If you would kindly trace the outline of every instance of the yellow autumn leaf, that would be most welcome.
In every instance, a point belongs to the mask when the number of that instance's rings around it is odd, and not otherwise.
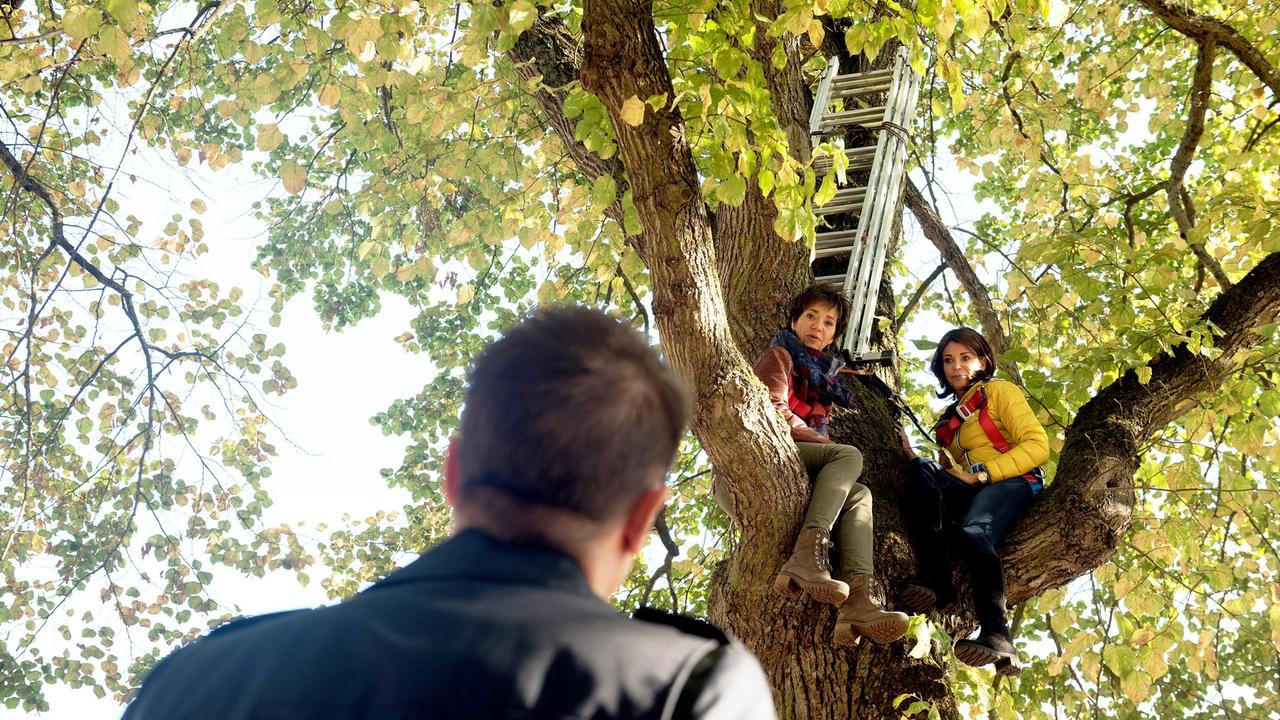
[[[282,164],[279,172],[279,176],[287,193],[295,195],[301,193],[305,186],[307,174],[305,169],[300,166],[293,160],[289,160]]]
[[[461,285],[458,289],[456,298],[457,304],[465,304],[470,302],[474,296],[474,288],[470,283]]]
[[[508,14],[507,29],[513,34],[518,34],[529,28],[537,18],[537,8],[528,0],[516,0],[510,7]]]
[[[639,99],[636,95],[631,95],[623,104],[620,110],[620,118],[627,124],[633,126],[639,126],[643,121],[645,113],[645,103]]]
[[[260,126],[257,135],[257,149],[267,152],[273,150],[283,143],[285,137],[276,124],[272,123],[267,123]]]
[[[331,108],[336,107],[340,98],[340,88],[334,84],[326,84],[321,87],[317,93],[317,100],[319,104]]]
[[[98,9],[85,5],[80,5],[68,8],[63,16],[63,30],[75,40],[85,40],[94,34],[103,23],[103,15]]]

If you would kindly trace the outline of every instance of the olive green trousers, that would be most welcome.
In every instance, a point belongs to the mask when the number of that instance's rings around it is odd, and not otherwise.
[[[812,491],[802,528],[819,528],[831,533],[839,556],[839,577],[846,579],[858,574],[874,574],[872,496],[868,487],[857,482],[862,472],[863,458],[859,450],[849,445],[797,442],[798,453],[812,482]]]

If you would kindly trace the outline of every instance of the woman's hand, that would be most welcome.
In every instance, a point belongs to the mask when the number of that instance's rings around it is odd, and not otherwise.
[[[911,444],[910,440],[902,426],[896,426],[896,430],[901,442],[901,446],[908,461],[914,460],[917,456]]]
[[[979,484],[979,480],[976,474],[973,473],[966,470],[953,467],[947,467],[945,470],[966,484],[969,485]]]

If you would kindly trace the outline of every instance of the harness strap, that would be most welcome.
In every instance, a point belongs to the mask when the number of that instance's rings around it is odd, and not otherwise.
[[[991,417],[985,402],[984,402],[979,411],[979,422],[986,434],[998,451],[1002,454],[1008,453],[1011,447]]]
[[[964,421],[976,413],[980,426],[998,452],[1004,454],[1011,450],[1011,446],[990,415],[985,389],[980,385],[967,402],[962,405],[954,406],[954,412],[948,412],[935,428],[939,443],[945,447],[949,446]],[[1042,485],[1042,469],[1037,467],[1019,477],[1034,485]]]

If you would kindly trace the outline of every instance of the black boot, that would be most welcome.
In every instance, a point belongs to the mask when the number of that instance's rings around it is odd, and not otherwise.
[[[902,609],[911,614],[922,614],[934,609],[944,609],[955,599],[955,592],[949,578],[945,579],[937,576],[922,575],[908,582],[901,591],[898,598]]]
[[[1007,633],[989,633],[984,630],[974,639],[961,640],[955,644],[955,655],[960,661],[971,666],[981,666],[994,663],[998,673],[1004,676],[1016,675],[1021,669],[1020,661],[1011,639]]]

